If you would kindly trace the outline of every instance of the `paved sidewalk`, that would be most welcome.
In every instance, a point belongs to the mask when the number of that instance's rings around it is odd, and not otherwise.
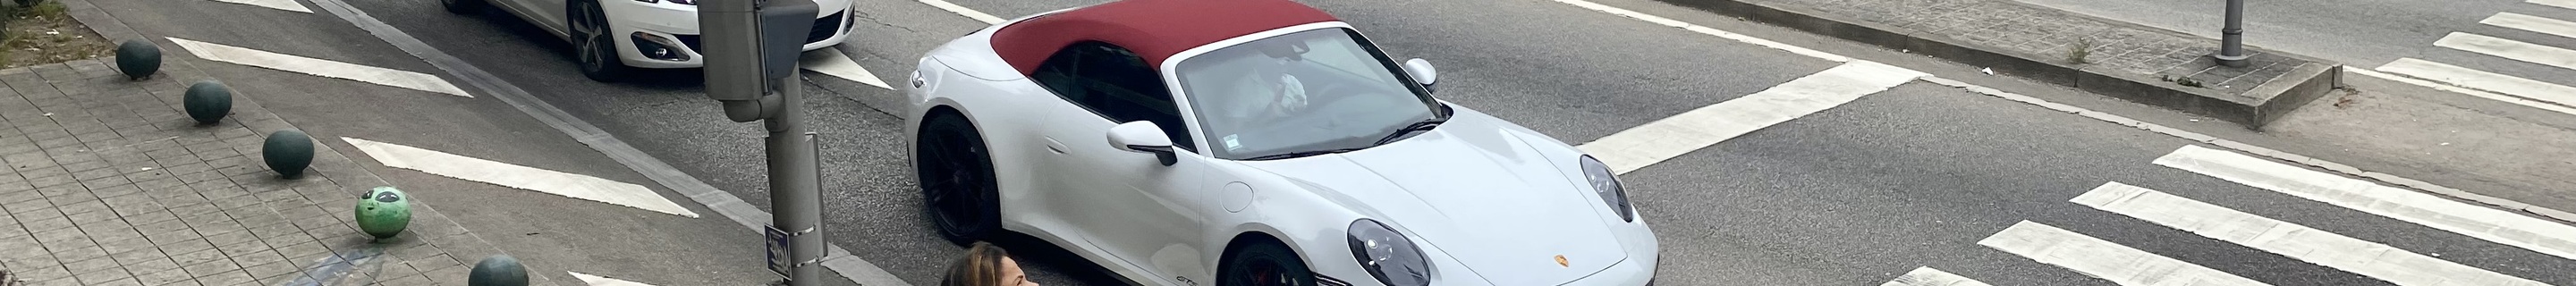
[[[2236,122],[2257,129],[2337,86],[2339,65],[2248,46],[2246,67],[2222,67],[2208,56],[2218,50],[2220,40],[2007,0],[1654,0],[1703,10],[1988,68],[1988,73],[2025,78]]]
[[[116,72],[109,58],[0,70],[0,123],[0,160],[9,167],[0,170],[0,267],[32,285],[462,285],[469,263],[500,251],[422,201],[413,200],[414,218],[407,233],[378,243],[355,228],[353,210],[359,191],[388,184],[325,145],[317,144],[313,166],[302,179],[283,179],[266,167],[259,152],[266,133],[293,128],[246,97],[235,96],[234,114],[217,124],[199,126],[185,115],[178,103],[186,84],[210,78],[184,65],[164,65],[162,73],[149,81],[129,81]]]
[[[2081,49],[2090,52],[2083,59],[2093,67],[2116,69],[2128,73],[2146,75],[2188,76],[2204,79],[2204,85],[2233,93],[2245,91],[2307,62],[2286,58],[2259,50],[2248,50],[2250,66],[2244,69],[2216,68],[2208,56],[2218,51],[2219,41],[2101,19],[2086,15],[2009,0],[1914,0],[1892,1],[1851,0],[1752,0],[1790,5],[1887,25],[1944,36],[1974,45],[2072,62],[2072,52]]]

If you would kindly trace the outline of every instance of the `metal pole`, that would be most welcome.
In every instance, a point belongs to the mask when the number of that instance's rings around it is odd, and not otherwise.
[[[791,75],[771,80],[785,105],[778,107],[778,112],[763,122],[769,132],[766,149],[770,176],[771,204],[777,213],[773,218],[773,224],[793,234],[790,242],[791,260],[795,263],[789,275],[789,286],[810,286],[819,283],[820,265],[816,265],[825,253],[825,243],[820,232],[820,201],[818,156],[815,133],[808,132],[803,120],[805,113],[800,77]]]
[[[2248,64],[2244,61],[2249,57],[2243,52],[2242,26],[2244,10],[2244,0],[2226,0],[2225,22],[2222,32],[2222,46],[2216,55],[2211,56],[2220,64],[2231,67],[2243,67]]]

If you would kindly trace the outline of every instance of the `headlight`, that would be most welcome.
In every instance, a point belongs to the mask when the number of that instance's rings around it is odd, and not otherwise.
[[[1383,224],[1373,220],[1361,219],[1352,223],[1348,231],[1348,241],[1353,255],[1367,272],[1383,284],[1394,286],[1420,286],[1429,285],[1431,272],[1427,259],[1420,249],[1407,238]]]
[[[1584,155],[1580,158],[1580,163],[1588,182],[1605,203],[1626,222],[1635,222],[1634,211],[1620,183],[1610,169],[1603,163],[1588,155]]]

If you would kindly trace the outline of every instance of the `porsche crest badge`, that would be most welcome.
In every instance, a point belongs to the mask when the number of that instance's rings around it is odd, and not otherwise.
[[[1562,255],[1556,255],[1554,258],[1556,263],[1560,265],[1560,267],[1566,268],[1570,268],[1570,264],[1566,257]]]

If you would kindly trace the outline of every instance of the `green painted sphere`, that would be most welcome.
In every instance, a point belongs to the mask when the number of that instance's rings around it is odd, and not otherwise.
[[[363,232],[380,239],[394,237],[404,231],[411,220],[411,210],[407,195],[401,191],[389,186],[381,186],[372,189],[358,202],[356,210],[356,221]]]
[[[476,264],[470,271],[466,286],[524,286],[529,285],[528,276],[525,269],[517,259],[507,255],[493,255]]]
[[[269,135],[264,143],[262,154],[264,160],[270,168],[286,178],[297,178],[309,167],[314,155],[315,147],[310,137],[301,131],[291,129],[276,131]]]
[[[231,91],[219,81],[207,80],[193,84],[186,92],[183,98],[184,110],[199,123],[208,124],[216,123],[231,112],[233,102]]]
[[[162,54],[159,48],[146,40],[138,39],[124,41],[117,49],[115,59],[121,72],[134,79],[141,79],[155,74],[162,63]]]

